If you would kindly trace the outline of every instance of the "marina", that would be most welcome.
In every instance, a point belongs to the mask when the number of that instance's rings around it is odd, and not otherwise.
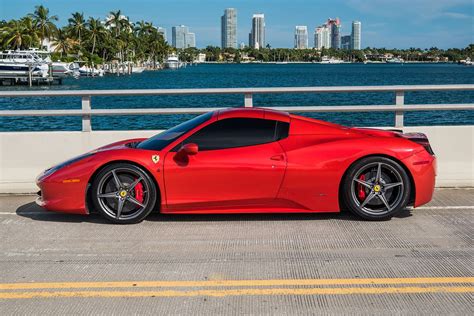
[[[289,63],[285,65],[257,63],[251,64],[201,64],[176,70],[145,71],[128,75],[106,74],[102,77],[87,76],[76,79],[72,77],[63,78],[63,85],[47,86],[34,86],[0,87],[0,91],[31,91],[129,89],[158,89],[283,87],[298,86],[357,86],[423,84],[474,84],[474,68],[455,64],[345,64],[319,64],[313,63],[299,64]],[[241,96],[231,94],[225,95],[216,95],[198,96],[188,95],[146,96],[111,96],[96,97],[91,101],[94,109],[121,109],[146,108],[150,109],[200,107],[229,107],[242,106]],[[253,102],[255,107],[270,106],[295,106],[372,105],[393,104],[394,94],[362,92],[353,94],[334,94],[328,93],[255,95]],[[106,116],[97,116],[92,120],[93,130],[111,130],[121,125],[125,129],[136,130],[169,128],[189,118],[193,115],[184,114],[180,115]],[[66,117],[0,117],[0,130],[5,131],[16,131],[81,130],[81,123],[78,118]],[[418,112],[407,112],[405,119],[406,125],[468,125],[474,123],[472,111],[432,111]],[[77,97],[63,97],[53,98],[19,98],[13,103],[7,98],[0,99],[0,110],[70,110],[79,108]],[[311,117],[322,119],[349,126],[384,126],[392,124],[392,117],[388,114],[373,111],[368,113],[306,113]],[[424,104],[471,103],[474,98],[474,91],[444,91],[425,92],[407,92],[405,96],[405,104]]]

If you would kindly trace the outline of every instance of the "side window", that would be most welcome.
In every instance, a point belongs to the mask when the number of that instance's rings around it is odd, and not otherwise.
[[[272,120],[259,119],[253,118],[230,118],[217,121],[205,127],[186,139],[183,143],[195,143],[199,146],[199,150],[213,150],[240,147],[249,146],[273,142],[284,138],[288,136],[289,123]]]

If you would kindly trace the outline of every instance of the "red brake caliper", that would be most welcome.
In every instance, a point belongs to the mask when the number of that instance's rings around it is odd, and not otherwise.
[[[136,200],[138,200],[141,204],[143,201],[143,197],[144,193],[143,191],[143,187],[142,183],[139,182],[135,187],[135,196]]]
[[[366,193],[363,185],[362,184],[358,184],[358,196],[361,201],[365,199],[366,195]],[[359,180],[365,181],[365,174],[361,174],[363,175],[360,175]]]

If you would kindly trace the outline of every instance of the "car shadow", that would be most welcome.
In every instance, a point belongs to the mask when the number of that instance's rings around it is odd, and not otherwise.
[[[48,211],[33,202],[20,206],[16,210],[16,215],[27,218],[35,221],[52,222],[77,223],[86,222],[90,223],[103,224],[111,224],[103,218],[98,214],[94,214],[86,215],[76,214],[60,213],[56,212]]]
[[[290,221],[313,220],[335,220],[358,221],[365,221],[365,220],[346,211],[338,213],[283,213],[273,214],[267,213],[263,214],[168,214],[152,213],[146,219],[146,221],[157,222],[197,222],[230,221]],[[17,208],[16,215],[38,221],[53,222],[78,223],[85,222],[99,224],[112,224],[98,214],[83,215],[52,212],[44,209],[32,202],[23,205]],[[411,209],[406,209],[393,217],[398,218],[406,218],[412,216]]]

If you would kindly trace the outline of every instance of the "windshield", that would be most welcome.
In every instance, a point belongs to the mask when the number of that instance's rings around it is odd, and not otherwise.
[[[208,120],[213,116],[213,112],[209,112],[182,123],[172,128],[162,132],[138,144],[137,148],[141,149],[152,150],[161,150],[176,139],[190,130],[200,125]]]

